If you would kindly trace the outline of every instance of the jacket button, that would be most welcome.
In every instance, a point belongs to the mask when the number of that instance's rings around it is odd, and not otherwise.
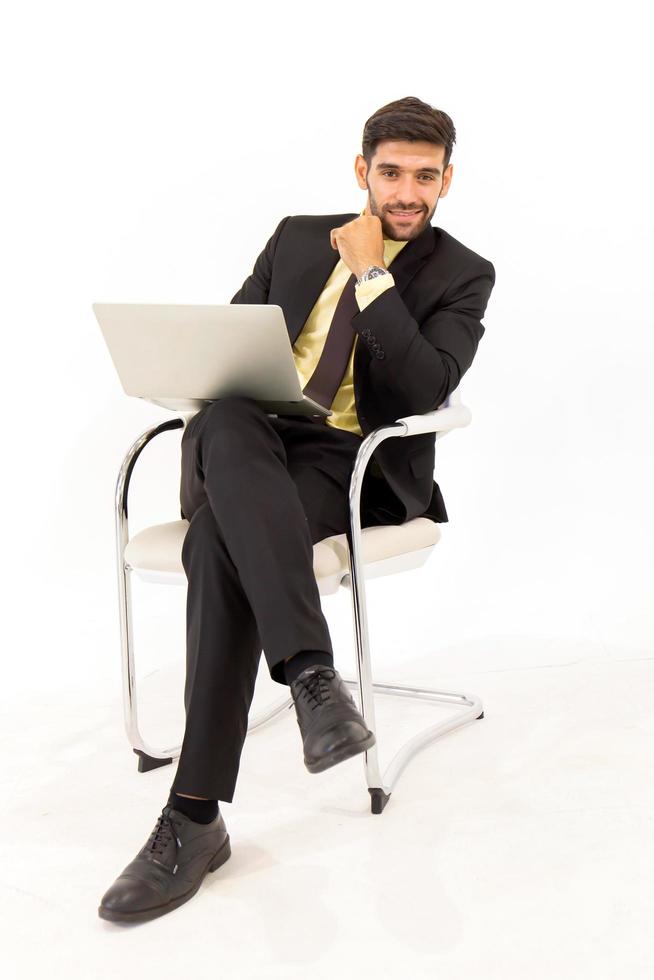
[[[374,355],[379,359],[384,359],[385,357],[385,352],[381,350],[377,350]]]

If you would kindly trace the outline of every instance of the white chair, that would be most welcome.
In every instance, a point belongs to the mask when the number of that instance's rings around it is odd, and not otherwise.
[[[483,716],[482,701],[475,695],[372,682],[365,588],[365,579],[397,573],[423,565],[440,538],[439,524],[421,516],[398,526],[378,526],[360,529],[360,494],[366,468],[375,449],[383,440],[433,432],[437,440],[451,430],[469,424],[471,413],[461,402],[457,390],[437,411],[398,419],[395,423],[377,428],[363,440],[353,466],[349,496],[352,549],[345,533],[333,536],[314,544],[314,570],[321,595],[333,594],[341,585],[351,591],[357,658],[357,679],[342,679],[358,691],[359,707],[368,727],[376,733],[374,692],[455,705],[456,715],[427,728],[406,742],[396,753],[382,774],[378,759],[379,742],[363,755],[372,813],[381,814],[401,773],[414,754],[432,741]],[[138,771],[146,771],[169,763],[180,754],[181,746],[156,750],[145,741],[138,728],[130,576],[135,571],[143,580],[160,584],[187,585],[181,558],[182,544],[190,522],[179,520],[146,528],[130,539],[128,531],[128,492],[131,475],[141,451],[160,432],[185,427],[193,413],[184,413],[145,431],[132,445],[122,463],[116,486],[115,505],[125,724],[128,740],[139,758]],[[293,703],[290,694],[249,720],[248,733],[274,718]]]

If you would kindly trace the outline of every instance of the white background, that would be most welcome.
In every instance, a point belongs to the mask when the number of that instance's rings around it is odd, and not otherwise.
[[[379,106],[410,93],[448,112],[457,126],[452,185],[432,221],[495,264],[497,279],[484,322],[486,333],[462,389],[474,423],[439,443],[435,472],[451,517],[438,552],[422,575],[379,584],[380,610],[404,588],[426,593],[425,626],[441,644],[501,635],[616,646],[638,658],[651,654],[652,465],[650,447],[652,360],[652,150],[645,33],[639,29],[639,5],[567,3],[526,11],[518,4],[358,8],[336,3],[315,10],[289,5],[226,9],[210,3],[64,3],[23,5],[3,21],[0,64],[3,92],[2,264],[4,333],[5,475],[2,485],[9,609],[3,618],[6,682],[68,686],[85,678],[118,682],[118,630],[113,531],[113,491],[122,456],[138,433],[170,413],[124,395],[90,307],[94,301],[228,302],[284,214],[357,212],[366,202],[353,173],[364,122]],[[131,530],[178,516],[178,434],[168,434],[142,458],[134,486]],[[182,591],[170,590],[165,606],[183,603]],[[387,619],[381,638],[394,636]]]
[[[143,939],[142,968],[149,966],[153,934],[174,953],[180,924],[197,937],[197,916],[206,916],[207,936],[217,927],[211,900],[242,916],[230,952],[239,976],[259,975],[287,952],[297,967],[273,975],[323,976],[313,963],[327,907],[302,906],[314,889],[315,827],[325,851],[320,880],[333,882],[332,909],[348,909],[343,855],[370,873],[342,924],[347,950],[370,944],[399,968],[417,952],[429,963],[433,937],[450,980],[476,972],[500,978],[652,976],[646,938],[651,906],[651,792],[647,790],[652,729],[646,679],[652,654],[652,217],[651,46],[641,3],[508,3],[240,4],[66,1],[16,4],[0,21],[3,150],[0,211],[4,400],[2,505],[5,579],[2,623],[5,792],[26,831],[21,850],[7,833],[8,901],[18,921],[16,977],[37,917],[48,958],[58,935],[85,920],[95,976],[115,975],[116,936],[97,930],[96,901],[144,838],[172,773],[138,775],[122,730],[113,494],[121,460],[136,437],[171,413],[123,394],[90,305],[97,301],[228,303],[283,215],[356,212],[366,203],[353,174],[365,119],[389,101],[412,94],[452,115],[457,130],[452,185],[432,221],[494,264],[497,276],[478,353],[461,389],[473,424],[438,443],[435,470],[451,518],[426,568],[370,584],[369,605],[376,675],[470,683],[491,706],[486,720],[443,743],[443,754],[424,753],[403,778],[403,805],[368,823],[348,819],[350,852],[335,852],[333,815],[347,818],[361,801],[360,773],[348,770],[317,786],[303,770],[291,721],[246,744],[242,795],[230,826],[255,842],[225,883]],[[160,677],[180,735],[185,591],[134,584],[139,676]],[[179,433],[166,433],[143,453],[133,480],[130,530],[179,517]],[[339,668],[353,662],[348,595],[325,600]],[[403,892],[387,855],[422,819],[423,835]],[[239,969],[253,902],[260,893],[268,945]],[[256,869],[257,854],[276,850],[281,871],[293,870],[290,889]],[[381,910],[376,934],[358,926],[371,887]],[[71,977],[71,948],[50,964],[51,975]],[[279,886],[296,904],[269,921]],[[341,780],[351,775],[340,809],[332,807]],[[551,888],[527,906],[534,881]],[[299,850],[302,805],[308,832]],[[80,815],[73,846],[70,814]]]

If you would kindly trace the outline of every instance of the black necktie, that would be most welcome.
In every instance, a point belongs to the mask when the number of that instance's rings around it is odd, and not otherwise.
[[[304,389],[303,393],[326,408],[330,408],[346,370],[350,357],[355,336],[351,323],[352,317],[360,311],[355,296],[356,275],[352,274],[346,283],[337,304],[318,364]]]

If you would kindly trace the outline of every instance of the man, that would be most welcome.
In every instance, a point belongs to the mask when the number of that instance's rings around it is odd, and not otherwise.
[[[496,275],[492,264],[431,223],[438,201],[448,193],[452,177],[451,153],[456,131],[449,116],[410,96],[381,108],[364,125],[362,152],[355,159],[355,179],[368,196],[361,214],[284,217],[232,303],[281,305],[304,391],[333,412],[326,420],[268,415],[252,398],[221,398],[199,411],[186,426],[182,441],[181,509],[190,523],[181,554],[188,581],[187,620],[186,726],[180,758],[168,801],[145,845],[103,897],[99,915],[118,922],[145,921],[174,909],[196,893],[205,875],[230,858],[230,840],[217,802],[232,800],[262,648],[273,680],[291,687],[308,771],[317,773],[369,749],[376,742],[334,666],[332,646],[313,570],[313,544],[349,528],[349,480],[359,445],[371,430],[405,416],[433,411],[446,400],[472,362],[484,329],[481,323]],[[434,435],[427,434],[383,442],[377,449],[362,487],[362,526],[401,523],[423,514],[440,523],[448,519],[440,492],[434,481]]]

